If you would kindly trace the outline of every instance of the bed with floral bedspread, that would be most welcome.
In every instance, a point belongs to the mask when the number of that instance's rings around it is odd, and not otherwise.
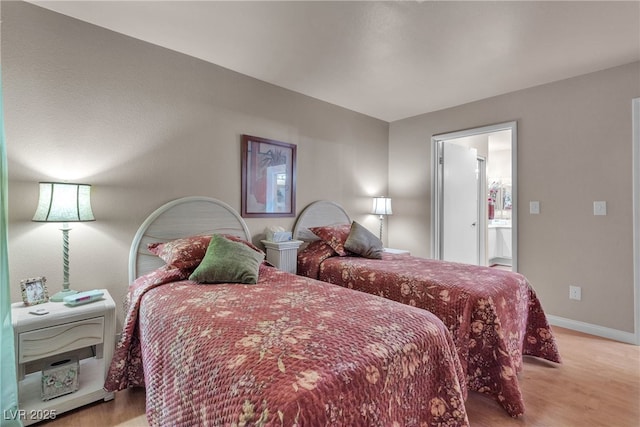
[[[427,310],[441,318],[451,333],[465,373],[468,389],[486,394],[494,399],[513,417],[524,414],[525,407],[519,385],[518,374],[523,370],[523,355],[535,356],[559,363],[561,359],[553,334],[536,293],[525,277],[517,273],[477,266],[426,259],[405,255],[382,253],[382,259],[369,259],[344,252],[342,257],[325,241],[319,240],[308,245],[298,256],[298,274],[351,289],[380,296],[415,307]],[[336,227],[349,234],[349,225]]]
[[[199,284],[187,279],[189,271],[166,266],[140,277],[131,284],[123,333],[108,373],[105,389],[113,391],[135,386],[146,386],[146,414],[150,425],[299,426],[468,426],[464,402],[466,395],[465,378],[450,334],[442,322],[433,314],[389,300],[283,272],[263,264],[259,268],[258,284]]]

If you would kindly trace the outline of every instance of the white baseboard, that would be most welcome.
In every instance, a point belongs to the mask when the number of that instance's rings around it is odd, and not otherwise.
[[[547,319],[552,326],[557,326],[609,339],[636,345],[640,345],[640,340],[634,333],[622,331],[597,325],[587,323],[579,321],[564,318],[552,315],[547,315]]]

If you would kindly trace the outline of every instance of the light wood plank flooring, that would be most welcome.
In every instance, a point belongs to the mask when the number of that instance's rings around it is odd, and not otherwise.
[[[525,358],[525,365],[520,381],[527,414],[517,419],[511,419],[496,403],[481,395],[471,392],[466,405],[472,427],[532,426],[541,427],[640,427],[640,347],[608,340],[557,327],[554,330],[563,360],[563,365],[556,365],[533,358]],[[46,427],[77,426],[104,426],[141,427],[148,426],[144,415],[145,393],[141,388],[117,392],[114,401],[97,403],[60,415],[57,419],[39,424]]]

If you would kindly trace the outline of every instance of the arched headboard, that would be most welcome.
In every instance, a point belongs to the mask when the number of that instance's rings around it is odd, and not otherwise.
[[[173,200],[160,207],[147,217],[137,231],[132,242],[129,255],[129,279],[130,283],[139,277],[165,264],[162,260],[148,251],[147,247],[149,243],[164,242],[195,235],[206,234],[229,234],[237,236],[248,241],[251,240],[250,232],[245,222],[235,210],[227,204],[219,200],[208,197],[193,196]]]
[[[334,202],[324,200],[320,200],[310,204],[301,212],[296,221],[293,231],[293,238],[307,242],[319,239],[308,229],[313,227],[344,224],[350,224],[351,220],[349,216],[343,208],[338,204]]]

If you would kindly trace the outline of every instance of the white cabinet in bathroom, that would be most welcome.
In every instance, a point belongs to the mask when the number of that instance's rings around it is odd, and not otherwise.
[[[510,225],[489,225],[488,236],[488,251],[489,265],[499,264],[506,265],[511,265],[512,259],[512,230]]]

